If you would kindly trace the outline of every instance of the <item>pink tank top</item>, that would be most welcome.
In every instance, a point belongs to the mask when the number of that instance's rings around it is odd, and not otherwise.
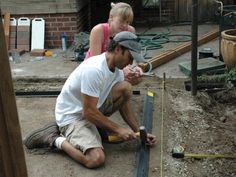
[[[105,52],[107,49],[108,42],[109,38],[109,25],[108,23],[104,23],[102,24],[101,24],[103,29],[103,33],[104,35],[102,44],[101,53]],[[87,52],[85,57],[84,60],[88,59],[91,55],[91,52],[89,48],[88,52]]]

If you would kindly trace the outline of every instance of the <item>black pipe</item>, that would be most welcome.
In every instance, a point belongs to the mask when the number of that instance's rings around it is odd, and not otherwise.
[[[59,89],[58,91],[17,91],[15,92],[15,96],[26,97],[57,97],[60,93]],[[133,90],[133,95],[140,95],[140,90]]]
[[[197,93],[197,62],[198,44],[198,0],[192,0],[192,42],[191,63],[191,69],[192,73],[191,74],[192,80],[191,85],[192,83],[192,94],[194,97]]]

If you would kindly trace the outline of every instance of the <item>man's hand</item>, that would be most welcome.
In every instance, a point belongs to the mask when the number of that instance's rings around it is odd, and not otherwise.
[[[130,65],[127,66],[123,69],[125,80],[129,82],[133,85],[136,85],[142,81],[142,78],[143,72],[141,68],[137,66],[133,67]]]
[[[156,136],[148,133],[147,136],[147,145],[152,146],[156,144]]]
[[[118,136],[124,140],[126,141],[136,139],[138,138],[134,131],[130,129],[126,128],[124,128],[120,127],[118,131]]]

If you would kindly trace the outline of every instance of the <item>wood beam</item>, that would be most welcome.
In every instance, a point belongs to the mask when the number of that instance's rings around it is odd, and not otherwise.
[[[17,110],[15,97],[11,75],[11,73],[7,51],[5,37],[4,33],[3,28],[2,20],[0,20],[0,67],[1,65],[0,74],[0,78],[1,76],[0,83],[0,136],[1,134],[0,143],[0,177],[27,177],[27,172],[24,154],[22,143],[21,131],[19,123]],[[1,8],[0,13],[1,15]]]
[[[152,64],[152,67],[153,69],[175,58],[191,50],[191,42],[187,42],[183,44],[176,47],[176,48],[169,50],[166,51],[157,56],[155,56],[148,61]],[[219,30],[215,30],[210,32],[206,34],[205,34],[198,39],[198,46],[199,46],[208,42],[214,39],[219,36]],[[149,68],[147,63],[141,63],[143,64],[139,64],[139,65],[144,71],[148,71]]]
[[[6,12],[8,13],[5,13],[4,18],[4,26],[5,38],[7,49],[8,51],[9,45],[9,39],[10,35],[9,37],[10,33],[10,13]]]

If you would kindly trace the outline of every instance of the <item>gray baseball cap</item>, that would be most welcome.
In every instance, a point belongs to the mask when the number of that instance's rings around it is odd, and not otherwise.
[[[134,60],[136,60],[138,62],[146,62],[141,52],[141,45],[138,41],[138,38],[134,33],[126,31],[123,31],[118,33],[114,36],[113,40],[117,42],[121,45],[128,49]]]

